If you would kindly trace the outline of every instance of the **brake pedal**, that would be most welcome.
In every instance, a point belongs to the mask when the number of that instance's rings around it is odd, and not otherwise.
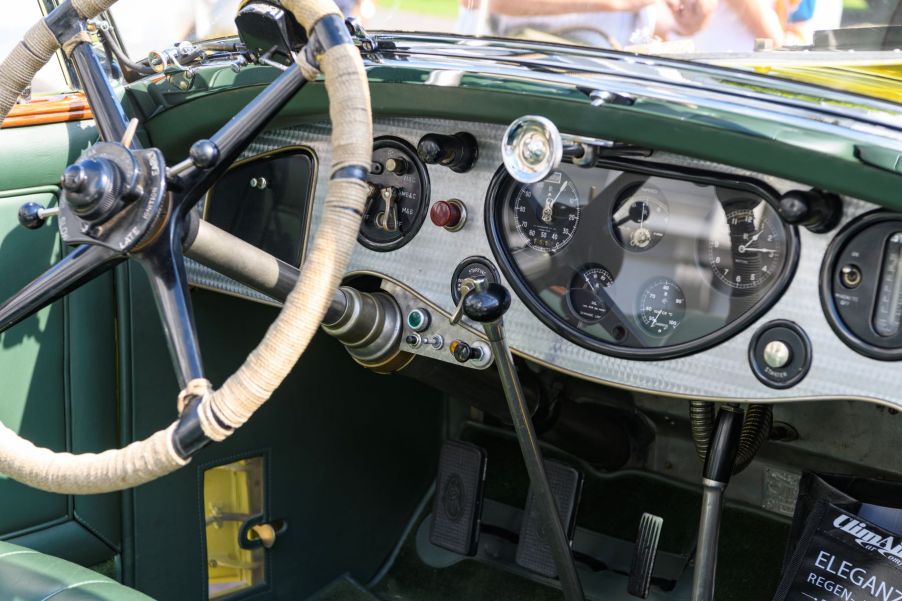
[[[476,445],[456,440],[449,440],[444,443],[440,454],[436,490],[433,507],[433,515],[429,537],[432,544],[465,556],[474,556],[477,551],[479,530],[481,519],[487,458],[484,450]]]
[[[557,577],[557,569],[543,530],[540,516],[536,503],[534,490],[530,487],[515,558],[517,564],[538,574],[551,578]],[[566,464],[552,460],[544,460],[544,466],[549,483],[567,539],[571,544],[575,530],[577,509],[584,479],[580,471]]]
[[[645,512],[641,517],[638,534],[631,566],[628,584],[628,594],[644,599],[648,596],[658,548],[663,521],[661,517]]]

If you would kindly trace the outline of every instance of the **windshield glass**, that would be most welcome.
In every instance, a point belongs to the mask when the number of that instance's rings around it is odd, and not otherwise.
[[[358,17],[369,31],[435,32],[541,41],[696,59],[741,67],[776,69],[779,74],[845,88],[852,79],[866,92],[875,85],[885,99],[902,100],[899,82],[902,72],[902,0],[338,0],[338,5],[350,15]],[[235,34],[233,19],[241,0],[154,0],[154,14],[165,14],[170,18],[148,20],[146,0],[121,0],[113,11],[130,53],[139,57],[186,39],[195,40]],[[844,67],[827,75],[806,70],[812,66]],[[876,85],[887,77],[892,85]]]

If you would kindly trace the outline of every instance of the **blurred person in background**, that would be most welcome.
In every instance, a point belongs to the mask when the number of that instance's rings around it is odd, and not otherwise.
[[[464,34],[535,37],[543,33],[568,41],[594,47],[619,49],[634,45],[648,44],[664,33],[676,32],[682,35],[692,35],[704,27],[714,10],[717,0],[459,0],[460,8],[459,31]],[[658,19],[667,28],[662,31]]]
[[[719,0],[708,22],[691,36],[695,51],[705,53],[737,52],[742,53],[755,51],[757,39],[771,40],[768,45],[778,47],[784,44],[786,20],[781,17],[780,11],[788,17],[788,5],[798,0]],[[676,29],[675,34],[686,34]]]

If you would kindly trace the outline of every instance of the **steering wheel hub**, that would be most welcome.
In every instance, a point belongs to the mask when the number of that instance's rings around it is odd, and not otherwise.
[[[121,144],[104,142],[95,145],[77,162],[66,169],[61,179],[62,195],[60,206],[59,227],[63,240],[68,244],[87,244],[104,246],[118,252],[129,252],[156,232],[165,212],[166,202],[165,159],[158,149],[130,150]]]

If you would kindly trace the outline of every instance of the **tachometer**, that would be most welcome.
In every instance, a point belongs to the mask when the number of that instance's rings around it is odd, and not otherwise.
[[[603,289],[613,285],[614,279],[610,271],[600,265],[589,267],[578,272],[573,278],[568,295],[570,307],[576,317],[583,323],[596,323],[605,317],[609,310],[609,299]]]
[[[530,248],[550,254],[559,251],[570,242],[578,226],[580,214],[580,197],[573,181],[561,171],[554,171],[545,179],[538,183],[518,186],[511,197],[511,208],[514,214],[517,230],[523,237]]]
[[[670,209],[666,198],[658,188],[650,185],[644,185],[637,188],[631,188],[619,198],[615,205],[612,220],[613,232],[620,245],[629,251],[640,252],[649,250],[657,245],[665,236],[670,221]]]
[[[759,216],[754,209],[741,208],[727,211],[725,223],[712,236],[708,242],[707,260],[717,280],[728,287],[741,291],[752,291],[757,289],[781,272],[785,253],[786,242],[782,226],[774,214],[761,212]]]
[[[637,317],[640,324],[647,333],[656,336],[665,336],[670,334],[679,327],[686,312],[686,298],[681,288],[671,279],[663,277],[651,281],[642,291],[639,298],[637,310]]]

